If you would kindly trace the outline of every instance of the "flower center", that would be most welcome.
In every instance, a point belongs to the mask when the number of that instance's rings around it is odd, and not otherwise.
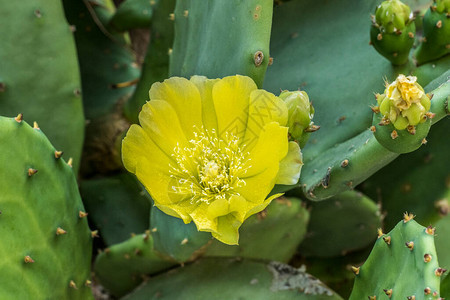
[[[223,137],[219,137],[215,131],[200,130],[194,132],[194,138],[189,141],[187,147],[180,147],[178,144],[174,149],[173,157],[176,163],[175,165],[170,165],[171,178],[175,179],[175,183],[171,188],[177,193],[189,195],[192,203],[200,201],[208,203],[218,198],[227,198],[232,194],[238,195],[239,193],[234,189],[245,185],[245,181],[241,179],[246,173],[249,167],[245,167],[244,164],[248,159],[248,153],[244,153],[241,148],[244,148],[239,143],[239,138],[232,134],[226,132]]]
[[[393,100],[395,105],[400,111],[408,109],[412,103],[417,103],[423,95],[423,91],[416,86],[416,82],[417,78],[413,76],[409,76],[399,75],[398,78],[387,87],[387,97]]]

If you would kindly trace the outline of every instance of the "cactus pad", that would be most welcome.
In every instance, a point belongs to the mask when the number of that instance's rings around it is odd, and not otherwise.
[[[203,259],[190,265],[153,278],[123,299],[131,300],[152,299],[175,299],[181,295],[185,300],[200,300],[215,299],[220,300],[255,299],[268,300],[273,299],[286,300],[290,299],[307,300],[338,300],[342,298],[329,289],[318,280],[305,272],[304,268],[297,269],[280,263],[261,263],[248,260],[238,261],[234,259]],[[202,284],[202,288],[199,288],[198,282]]]
[[[146,233],[137,235],[124,242],[105,249],[102,253],[97,256],[94,267],[95,275],[106,289],[114,295],[119,297],[124,295],[142,282],[147,274],[153,274],[168,269],[176,263],[166,261],[159,257],[153,249],[153,239],[148,230]]]
[[[25,0],[19,3],[8,1],[2,2],[2,7],[0,11],[0,34],[2,41],[0,48],[0,109],[2,116],[15,116],[19,112],[23,113],[28,120],[37,122],[58,150],[64,151],[66,158],[73,157],[74,162],[73,166],[76,174],[79,166],[83,141],[85,123],[82,106],[80,77],[74,40],[72,35],[71,28],[64,17],[61,1]]]
[[[0,234],[2,241],[0,248],[2,262],[0,299],[92,299],[89,285],[92,239],[86,218],[82,216],[85,211],[78,192],[76,180],[72,169],[63,159],[36,124],[34,129],[19,117],[15,119],[0,117],[0,194]]]
[[[434,242],[434,229],[430,227],[426,228],[412,220],[413,216],[405,213],[404,220],[400,221],[392,231],[386,234],[379,232],[379,236],[367,261],[359,268],[353,268],[356,276],[352,294],[349,300],[360,299],[383,299],[387,297],[394,300],[399,299],[437,299],[439,295],[440,281],[443,270],[439,267]]]
[[[349,252],[364,248],[373,242],[377,228],[381,226],[381,214],[377,205],[370,199],[366,196],[358,192],[352,191],[347,191],[326,200],[312,203],[311,218],[306,237],[300,246],[299,251],[303,256],[324,257],[342,256]]]
[[[249,218],[242,226],[240,230],[240,239],[239,246],[231,246],[215,241],[207,248],[206,255],[213,257],[226,256],[230,257],[234,256],[258,259],[273,260],[283,262],[288,262],[292,257],[295,252],[297,247],[304,238],[310,214],[299,199],[282,197],[275,200],[262,212]]]
[[[149,218],[151,203],[151,198],[145,190],[137,181],[134,176],[127,174],[121,174],[107,178],[95,179],[82,181],[80,190],[86,209],[89,213],[89,219],[96,227],[100,231],[100,235],[107,246],[122,242],[128,239],[132,233],[137,233],[144,232],[149,226]]]
[[[175,38],[170,63],[170,76],[181,76],[188,77],[194,75],[203,75],[209,78],[214,78],[237,74],[249,76],[255,81],[258,87],[262,86],[265,73],[270,60],[269,51],[270,31],[272,20],[273,1],[262,0],[194,1],[189,0],[185,1],[178,1],[174,12],[175,32]]]

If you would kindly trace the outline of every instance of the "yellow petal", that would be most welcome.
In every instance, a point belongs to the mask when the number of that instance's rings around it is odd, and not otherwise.
[[[254,204],[262,203],[266,197],[273,188],[275,184],[276,180],[276,175],[278,172],[278,162],[268,167],[263,171],[251,177],[244,178],[245,185],[235,189],[237,192],[248,201]]]
[[[260,204],[253,206],[252,209],[248,210],[247,215],[246,213],[245,219],[246,219],[254,214],[255,214],[262,211],[263,210],[271,203],[271,201],[283,195],[282,193],[278,193],[271,196],[265,200]]]
[[[145,157],[149,154],[153,155],[152,151],[156,146],[151,140],[145,132],[139,125],[133,124],[129,129],[126,136],[122,142],[122,158],[125,168],[130,172],[134,174],[136,173],[136,166],[141,158]],[[160,154],[162,151],[158,151],[156,155]],[[168,158],[166,159],[163,160],[168,160]]]
[[[190,215],[196,225],[198,230],[201,231],[212,232],[216,232],[218,231],[217,224],[217,218],[210,218],[208,214],[208,204],[204,202],[203,202],[199,204],[195,204],[196,208],[190,213]]]
[[[174,192],[173,188],[176,184],[175,179],[170,177],[168,165],[165,163],[152,153],[150,158],[143,158],[139,159],[136,169],[136,175],[139,180],[145,187],[157,205],[169,205],[183,202],[190,199],[192,196]]]
[[[239,219],[243,219],[247,210],[247,203],[246,199],[241,196],[237,195],[231,195],[229,199],[220,198],[215,200],[208,205],[207,213],[209,217],[213,219],[232,213],[234,213],[235,217]]]
[[[238,230],[242,223],[237,220],[233,215],[229,214],[218,218],[218,228],[217,232],[212,232],[212,234],[215,238],[224,243],[230,245],[238,245],[239,235]]]
[[[221,79],[208,79],[204,76],[198,76],[196,75],[191,77],[190,81],[195,84],[198,89],[200,93],[202,106],[202,119],[204,128],[210,131],[213,129],[217,131],[218,130],[217,125],[217,119],[215,111],[214,104],[212,96],[212,91],[214,84]]]
[[[251,177],[265,171],[266,168],[275,164],[278,167],[279,162],[288,154],[288,128],[286,127],[279,126],[278,123],[272,122],[273,123],[266,124],[261,132],[255,145],[249,152],[248,159],[243,168],[248,170],[244,177]]]
[[[182,219],[186,225],[192,221],[192,218],[182,209],[179,208],[181,207],[174,206],[170,206],[158,204],[159,205],[156,205],[159,209],[168,215]]]
[[[163,150],[168,156],[172,155],[178,143],[181,147],[187,143],[186,139],[178,119],[176,112],[168,102],[159,100],[153,100],[146,103],[143,107],[139,116],[139,120],[141,125],[147,134],[157,146]]]
[[[208,217],[213,219],[218,217],[221,216],[228,215],[226,214],[230,213],[229,208],[229,202],[227,199],[223,198],[219,198],[211,202],[208,206],[207,211]]]
[[[167,79],[162,83],[157,82],[153,84],[149,92],[151,101],[154,100],[164,100],[170,104],[178,117],[185,136],[190,140],[193,136],[194,127],[200,129],[202,125],[202,105],[199,91],[195,84],[184,78],[178,77],[174,77]],[[172,120],[168,118],[170,122]]]
[[[288,116],[288,111],[285,102],[280,98],[264,90],[254,90],[250,95],[250,101],[247,126],[243,142],[247,147],[247,149],[251,149],[255,145],[261,130],[263,129],[265,125],[271,122],[276,122],[283,127],[287,124]]]
[[[291,185],[298,183],[302,166],[303,166],[302,158],[302,154],[299,146],[295,141],[289,142],[289,147],[288,154],[280,161],[276,184]]]
[[[279,126],[277,123],[268,123],[261,132],[257,143],[248,156],[248,161],[243,169],[247,168],[247,174],[239,176],[246,183],[235,190],[250,202],[257,203],[261,203],[272,189],[275,184],[280,162],[287,154],[288,150],[287,128]]]
[[[157,204],[162,204],[167,205],[184,201],[188,196],[175,193],[171,188],[174,184],[174,179],[170,177],[169,170],[169,165],[174,163],[148,136],[144,130],[139,125],[132,125],[129,130],[122,144],[122,156],[125,168],[136,175],[139,180],[145,187]],[[179,217],[179,214],[170,213],[170,215],[175,215]]]
[[[246,214],[248,210],[248,201],[243,197],[239,195],[233,195],[230,199],[230,211],[238,221],[242,222],[241,223],[245,220]]]
[[[218,132],[220,136],[226,132],[232,133],[236,136],[242,139],[245,133],[248,117],[248,112],[249,100],[251,92],[257,89],[257,87],[253,80],[249,77],[237,75],[223,78],[214,85],[212,92],[218,125]]]

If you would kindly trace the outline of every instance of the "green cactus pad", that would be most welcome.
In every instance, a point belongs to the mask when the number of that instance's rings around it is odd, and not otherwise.
[[[80,218],[80,213],[85,211],[78,192],[76,180],[71,167],[61,157],[56,159],[55,150],[41,130],[32,128],[18,117],[17,119],[0,117],[0,234],[2,241],[0,249],[2,259],[0,299],[93,299],[89,286],[92,240],[86,218]]]
[[[381,168],[394,160],[399,154],[391,152],[379,144],[370,130],[366,129],[366,131],[340,144],[334,146],[308,162],[303,168],[300,180],[304,193],[309,199],[314,201],[323,200],[347,190],[351,190]],[[370,160],[366,159],[370,156]]]
[[[366,249],[356,252],[349,253],[344,256],[329,258],[317,258],[311,257],[303,258],[298,262],[294,260],[295,265],[299,265],[299,263],[305,263],[308,273],[318,278],[324,283],[345,299],[348,299],[351,293],[354,281],[354,274],[350,270],[352,266],[362,264],[367,258],[371,249],[365,248]]]
[[[436,223],[436,232],[438,233],[435,238],[436,250],[439,257],[441,267],[450,270],[450,253],[448,250],[450,246],[450,215],[447,215],[437,222]],[[446,195],[441,200],[445,206],[446,212],[449,213],[448,209],[450,205],[450,190],[448,190]]]
[[[325,286],[318,280],[305,272],[304,268],[296,269],[290,266],[275,262],[267,263],[256,262],[248,260],[222,259],[209,259],[205,258],[192,264],[153,278],[138,288],[131,294],[123,298],[124,300],[163,299],[177,299],[181,295],[184,300],[205,300],[209,299],[224,300],[248,300],[257,299],[266,300],[273,299],[286,300],[290,299],[307,300],[336,300],[342,298]]]
[[[99,179],[94,179],[82,181],[80,190],[86,209],[89,214],[89,219],[99,231],[101,237],[107,246],[122,242],[130,238],[130,234],[143,232],[149,228],[149,218],[151,203],[151,198],[142,186],[137,181],[133,175],[126,173],[118,175]]]
[[[154,7],[151,28],[152,35],[150,41],[142,68],[141,77],[132,96],[126,103],[124,108],[124,112],[127,118],[133,123],[138,123],[138,116],[142,106],[148,101],[149,97],[148,93],[151,86],[154,82],[162,81],[169,77],[169,49],[173,46],[174,32],[174,24],[169,15],[173,13],[175,6],[175,0],[163,0],[158,2]]]
[[[437,234],[435,238],[436,250],[439,257],[440,265],[444,268],[448,270],[450,269],[450,253],[448,250],[450,246],[450,215],[448,215],[436,223],[436,228]],[[445,274],[446,276],[441,282],[441,296],[445,299],[450,299],[450,278],[449,274]],[[445,196],[441,201],[446,204],[447,214],[449,209],[450,201],[450,188]]]
[[[430,111],[436,115],[432,120],[432,125],[449,115],[450,115],[450,109],[449,105],[450,101],[450,68],[449,70],[428,84],[427,87],[424,89],[430,91],[431,94],[433,94],[433,98],[431,102],[431,106]]]
[[[118,297],[123,296],[141,283],[145,278],[145,276],[160,272],[174,266],[174,262],[166,261],[159,257],[153,249],[153,239],[149,232],[137,235],[126,241],[106,249],[97,256],[94,267],[95,276],[100,282],[109,292]]]
[[[121,3],[114,14],[109,21],[108,27],[114,30],[120,31],[124,31],[136,28],[146,28],[150,26],[153,12],[153,8],[156,4],[156,0],[128,0]]]
[[[58,150],[64,151],[64,157],[68,158],[73,157],[74,162],[73,166],[76,174],[79,166],[83,141],[85,123],[82,102],[80,94],[81,85],[75,45],[70,26],[65,19],[61,2],[57,1],[33,0],[24,0],[19,3],[12,1],[2,1],[0,13],[0,34],[2,42],[0,48],[0,111],[3,116],[15,116],[20,112],[24,114],[27,120],[36,121]]]
[[[99,27],[98,21],[106,23],[112,17],[112,12],[102,5],[90,6],[91,10],[86,7],[86,3],[92,5],[92,2],[87,2],[75,0],[64,0],[63,3],[67,18],[70,24],[75,26],[76,30],[74,33],[76,42],[82,78],[83,97],[86,119],[93,120],[112,112],[119,99],[132,92],[133,87],[122,87],[120,88],[116,85],[133,80],[139,77],[139,71],[134,63],[135,59],[131,52],[126,46],[123,35],[118,34],[112,35],[105,31],[104,27]],[[94,17],[90,14],[93,13]]]
[[[369,257],[366,261],[359,269],[355,269],[356,276],[354,285],[350,300],[355,300],[366,299],[369,297],[375,297],[369,299],[391,299],[395,300],[400,299],[437,299],[439,295],[440,285],[439,267],[438,260],[434,244],[434,231],[431,227],[427,228],[420,225],[412,219],[408,221],[409,216],[399,222],[395,228],[390,232],[379,236]],[[432,293],[436,292],[435,297]]]
[[[450,296],[450,276],[447,275],[441,283],[441,296],[445,298],[449,298]]]
[[[203,75],[209,78],[215,78],[238,74],[252,77],[256,84],[261,87],[270,58],[269,53],[269,47],[272,19],[273,1],[267,0],[251,0],[243,1],[239,0],[217,1],[212,0],[200,1],[185,0],[187,1],[178,1],[174,14],[175,28],[175,38],[170,61],[170,75],[188,77],[195,75]]]
[[[420,66],[411,73],[418,78],[418,82],[423,86],[429,85],[429,83],[450,70],[450,55],[446,56],[441,58],[441,59],[426,63]]]
[[[299,248],[299,253],[305,256],[322,257],[332,257],[345,255],[346,253],[361,249],[369,245],[374,239],[376,231],[381,225],[381,214],[378,206],[370,199],[359,192],[351,191],[347,191],[323,201],[312,203],[311,218],[306,237]]]
[[[402,155],[393,162],[375,174],[358,187],[360,190],[373,199],[379,199],[385,215],[384,221],[384,225],[387,230],[392,229],[397,223],[399,215],[406,211],[414,211],[417,215],[416,220],[423,224],[430,224],[435,222],[439,219],[440,209],[439,201],[444,198],[448,189],[448,179],[449,173],[448,168],[444,167],[449,165],[450,139],[442,138],[450,133],[450,120],[444,120],[432,126],[428,138],[428,142],[416,151]]]
[[[437,9],[435,5],[432,5],[425,14],[423,20],[423,34],[424,38],[415,53],[418,64],[422,64],[422,63],[437,59],[449,53],[450,53],[450,20],[449,16],[450,12],[450,8],[448,4],[440,13]],[[443,3],[446,1],[438,1]]]
[[[196,225],[192,222],[186,225],[181,219],[170,216],[164,213],[155,206],[151,208],[150,225],[154,242],[154,248],[163,256],[170,260],[182,263],[197,256],[198,251],[208,243],[211,241],[211,234],[207,232],[202,232],[198,231]]]
[[[292,257],[295,252],[297,247],[303,239],[306,233],[306,229],[309,219],[309,213],[299,199],[291,198],[278,198],[271,203],[265,211],[251,217],[245,221],[239,231],[240,236],[239,241],[239,246],[232,246],[224,244],[216,240],[206,249],[205,256],[217,257],[226,256],[230,257],[235,256],[256,259],[272,260],[284,262],[288,262]]]

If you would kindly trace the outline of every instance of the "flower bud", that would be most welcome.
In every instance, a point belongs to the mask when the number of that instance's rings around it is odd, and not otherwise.
[[[410,8],[399,0],[388,0],[380,4],[377,8],[373,17],[372,15],[372,24],[370,33],[371,43],[378,52],[389,60],[395,65],[400,65],[406,63],[408,60],[410,50],[414,43],[415,31],[415,26]]]
[[[409,24],[411,12],[409,6],[398,0],[389,0],[383,2],[377,7],[375,15],[376,23],[383,28],[385,33],[392,33],[397,30],[402,30]]]
[[[421,146],[429,131],[431,124],[431,118],[435,115],[429,112],[431,105],[430,99],[421,86],[417,82],[417,78],[413,76],[405,76],[401,74],[391,83],[386,83],[386,87],[383,94],[376,94],[378,106],[371,109],[374,111],[373,121],[374,135],[378,142],[390,151],[398,153],[407,153],[415,150]]]
[[[298,142],[301,148],[305,145],[309,137],[310,133],[318,129],[318,126],[314,126],[312,120],[314,113],[314,109],[309,100],[307,93],[303,91],[283,91],[279,96],[285,103],[288,109],[288,123],[290,139]]]

